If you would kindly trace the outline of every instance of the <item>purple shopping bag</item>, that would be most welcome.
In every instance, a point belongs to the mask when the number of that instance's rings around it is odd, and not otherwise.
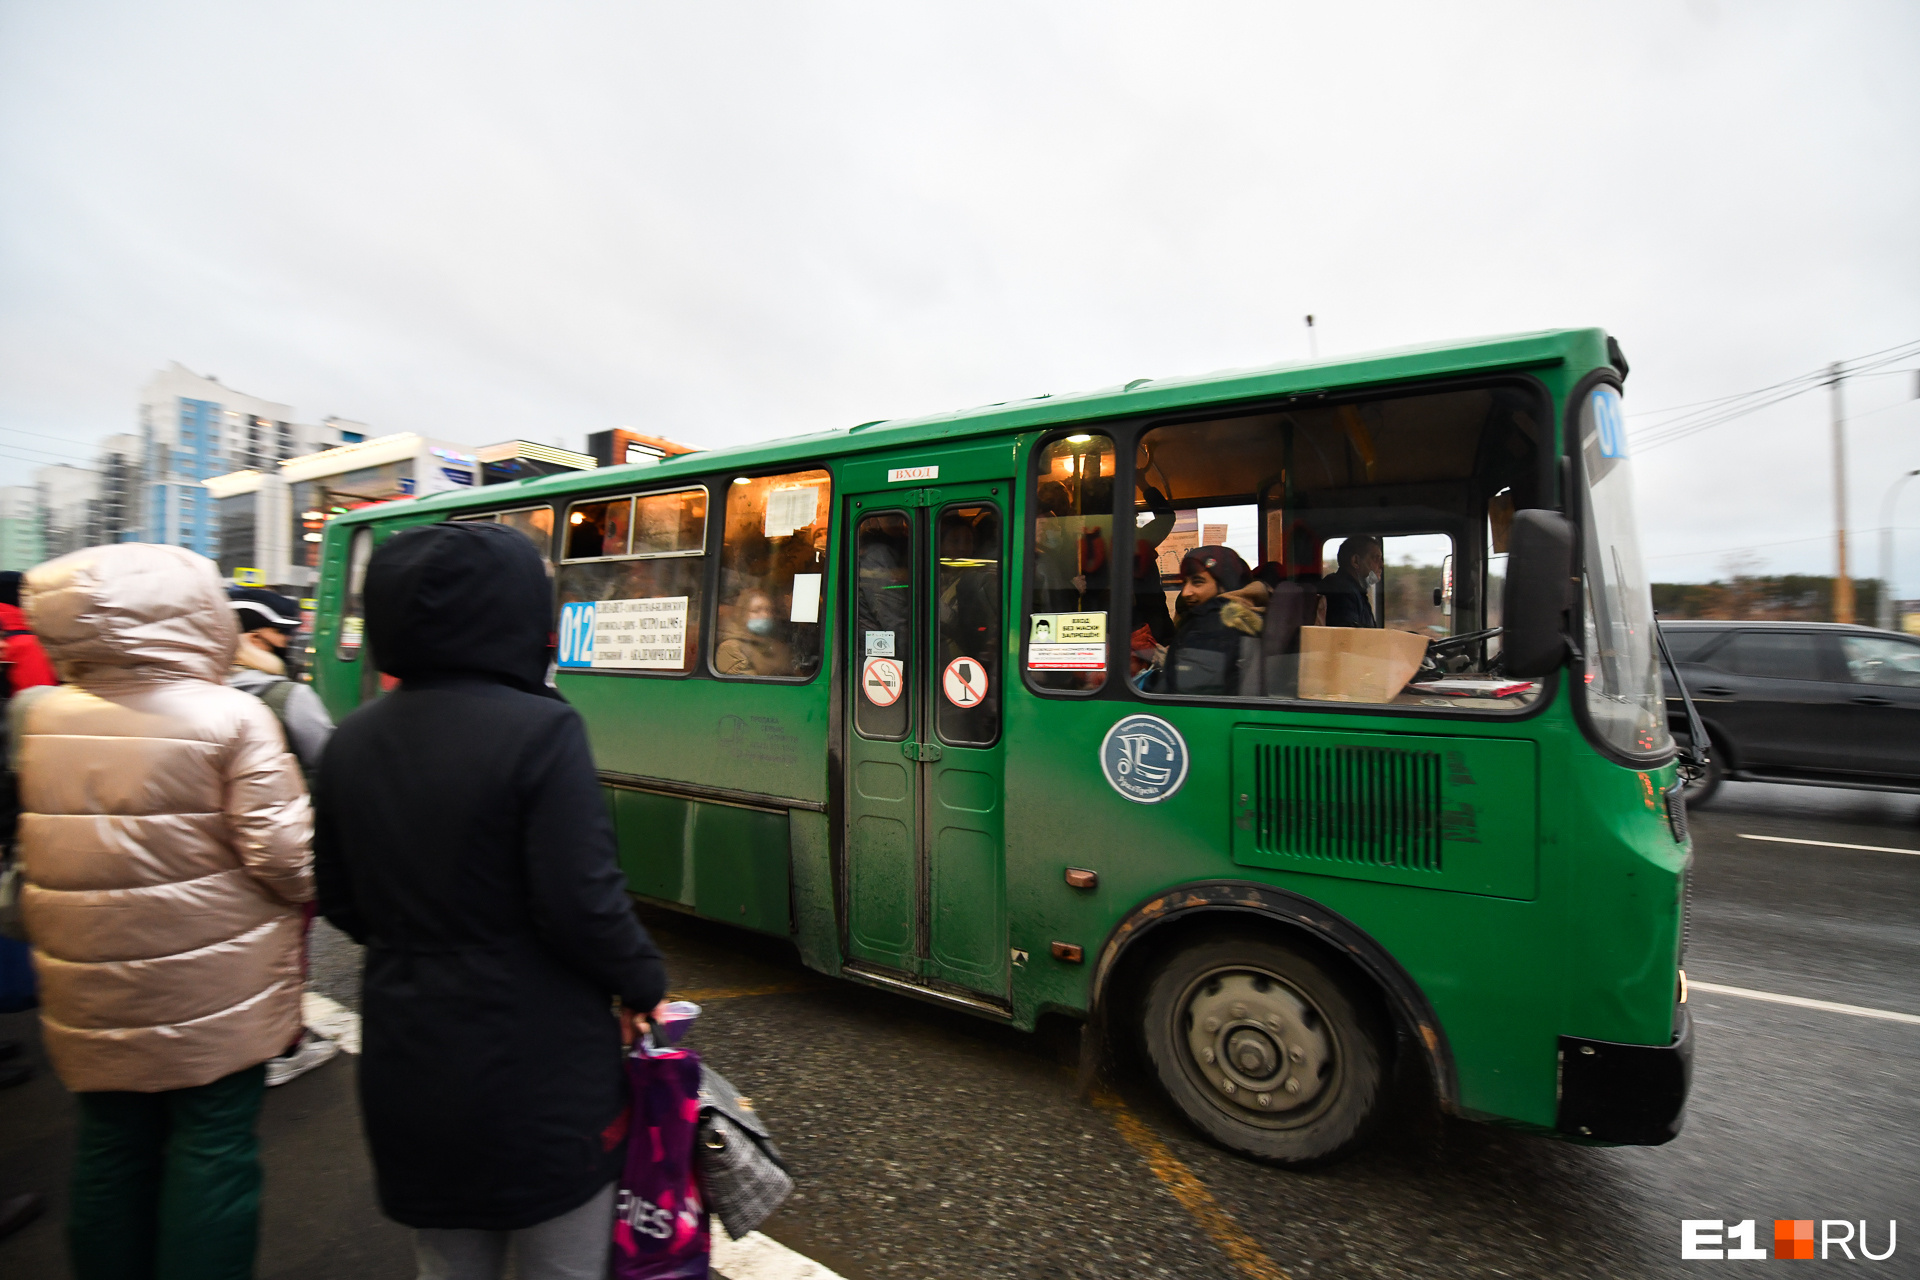
[[[638,1048],[627,1060],[631,1098],[627,1158],[617,1192],[611,1275],[617,1280],[704,1280],[708,1275],[710,1240],[709,1215],[701,1195],[693,1159],[701,1070],[699,1056],[691,1050]]]

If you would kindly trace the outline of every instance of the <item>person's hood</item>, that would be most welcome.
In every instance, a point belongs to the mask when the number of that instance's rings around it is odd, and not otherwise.
[[[476,522],[451,522],[414,527],[394,535],[378,547],[369,562],[364,591],[367,642],[378,670],[403,680],[435,675],[477,675],[499,679],[532,693],[543,692],[552,642],[551,589],[543,561],[526,537],[509,526]]]
[[[1262,612],[1235,595],[1222,597],[1223,602],[1220,615],[1223,625],[1251,636],[1261,635],[1264,628],[1264,618]]]
[[[229,686],[259,696],[274,685],[283,682],[285,677],[273,675],[261,670],[241,665],[236,665],[229,670],[224,682]]]
[[[157,678],[188,678],[220,683],[232,662],[238,636],[225,590],[214,562],[180,547],[142,543],[123,543],[84,549],[40,565],[27,572],[23,588],[24,610],[43,647],[66,679],[83,684],[114,671]]]

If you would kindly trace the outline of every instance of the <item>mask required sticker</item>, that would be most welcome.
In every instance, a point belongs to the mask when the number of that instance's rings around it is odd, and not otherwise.
[[[1107,614],[1103,612],[1031,614],[1027,664],[1029,670],[1061,670],[1104,671],[1106,667]]]

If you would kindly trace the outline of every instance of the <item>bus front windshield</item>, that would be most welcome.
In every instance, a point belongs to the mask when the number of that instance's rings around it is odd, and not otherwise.
[[[1591,725],[1608,746],[1633,756],[1655,756],[1672,749],[1656,657],[1651,598],[1637,538],[1631,470],[1620,394],[1613,386],[1599,385],[1586,394],[1579,421],[1582,460],[1589,490],[1584,509],[1586,704]]]

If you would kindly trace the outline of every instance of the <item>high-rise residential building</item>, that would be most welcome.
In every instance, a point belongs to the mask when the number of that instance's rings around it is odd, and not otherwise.
[[[41,562],[44,558],[37,488],[33,486],[0,486],[0,570],[23,571]]]
[[[198,375],[176,362],[150,378],[140,397],[141,483],[137,539],[184,546],[210,558],[218,557],[220,533],[214,500],[203,486],[204,480],[240,469],[271,469],[283,461],[339,445],[347,437],[365,435],[364,425],[333,418],[317,425],[295,423],[291,406],[263,400],[222,385],[215,377]]]
[[[99,535],[100,475],[96,470],[65,464],[40,468],[34,473],[41,527],[43,556],[51,558],[98,544],[104,540]]]
[[[132,540],[138,537],[142,493],[141,476],[142,441],[138,435],[118,434],[104,438],[100,443],[96,470],[99,476],[99,494],[96,536],[98,544]]]
[[[141,540],[184,546],[210,558],[217,554],[218,522],[215,506],[202,481],[233,469],[233,459],[277,452],[283,425],[292,423],[292,408],[224,387],[216,378],[198,375],[176,362],[147,381],[140,398],[140,428],[144,448]],[[290,444],[291,426],[285,428]]]

